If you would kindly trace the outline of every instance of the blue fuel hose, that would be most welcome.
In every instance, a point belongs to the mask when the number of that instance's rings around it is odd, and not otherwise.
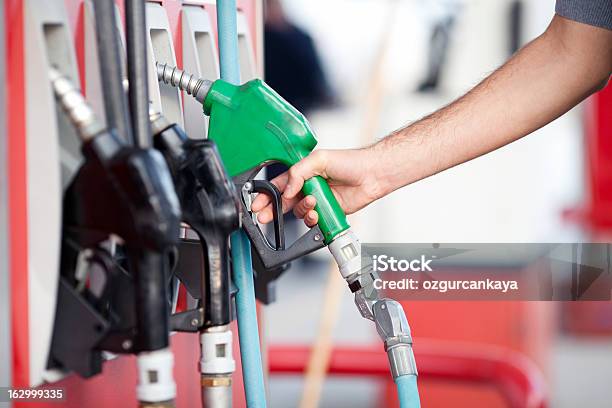
[[[247,407],[262,408],[266,407],[265,391],[256,310],[253,273],[251,261],[250,242],[245,232],[241,230],[232,234],[230,239],[233,264],[233,279],[238,291],[236,295],[236,306],[239,334],[239,339],[246,403]]]
[[[398,396],[400,405],[400,408],[420,408],[420,401],[417,384],[417,375],[403,375],[395,378],[395,383],[397,387]]]
[[[264,380],[258,329],[250,242],[244,231],[240,230],[231,235],[230,240],[233,265],[233,280],[238,290],[236,297],[236,306],[239,334],[239,339],[246,403],[249,408],[266,408]],[[237,12],[235,0],[218,0],[216,4],[217,8],[218,37],[221,79],[237,85],[240,81],[237,35]]]
[[[221,79],[239,86],[240,79],[237,32],[237,12],[235,0],[219,0],[216,5],[218,26],[218,40],[220,67],[220,75]]]

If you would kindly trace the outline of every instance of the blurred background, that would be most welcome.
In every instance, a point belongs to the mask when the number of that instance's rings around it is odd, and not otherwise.
[[[510,57],[515,50],[543,32],[554,13],[554,0],[268,0],[266,6],[265,53],[266,80],[282,95],[305,112],[318,135],[321,148],[347,148],[365,145],[447,104],[471,88]],[[490,154],[400,190],[375,203],[350,219],[363,242],[580,242],[594,239],[593,232],[571,216],[587,199],[588,157],[585,146],[583,106],[578,107],[532,135]],[[612,399],[612,312],[607,302],[567,304],[556,302],[404,302],[404,306],[412,327],[418,363],[420,344],[441,341],[452,344],[489,345],[520,352],[543,371],[553,407],[607,407]],[[315,256],[295,265],[277,281],[277,302],[263,308],[266,342],[272,345],[303,345],[315,341],[322,318],[333,312],[323,306],[330,265]],[[374,378],[329,376],[323,388],[321,407],[375,407],[391,403],[386,382]],[[424,406],[505,406],[494,387],[426,379],[421,380]],[[377,345],[378,338],[373,326],[359,316],[347,291],[333,321],[334,345]],[[272,407],[296,406],[302,395],[303,377],[275,374],[269,382]]]

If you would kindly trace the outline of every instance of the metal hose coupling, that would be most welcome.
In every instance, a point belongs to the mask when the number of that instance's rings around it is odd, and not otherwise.
[[[84,141],[88,141],[104,130],[104,126],[98,121],[93,110],[86,101],[79,89],[68,77],[64,76],[55,68],[50,68],[49,72],[49,76],[55,97],[71,122],[77,130],[80,138]]]
[[[382,299],[374,304],[373,308],[374,318],[377,331],[382,340],[389,359],[392,375],[394,379],[403,375],[418,375],[412,345],[411,331],[401,304],[396,301],[389,299]]]
[[[363,259],[361,255],[361,246],[358,238],[350,229],[335,237],[328,247],[338,266],[341,274],[348,284],[351,291],[355,296],[354,301],[362,317],[374,321],[374,316],[372,308],[375,303],[380,300],[378,292],[374,286],[374,282],[377,278],[377,274],[373,271],[371,260]]]
[[[211,81],[203,79],[172,66],[158,62],[156,62],[156,66],[158,81],[163,82],[172,86],[177,87],[191,95],[198,101],[203,104],[206,97],[212,85]]]

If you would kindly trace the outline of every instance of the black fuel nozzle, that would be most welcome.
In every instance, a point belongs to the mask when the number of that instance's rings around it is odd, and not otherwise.
[[[50,77],[56,97],[83,140],[82,150],[84,161],[65,192],[63,206],[63,226],[60,291],[49,365],[74,370],[86,377],[98,373],[101,368],[101,350],[132,353],[159,350],[168,347],[169,308],[167,292],[167,277],[169,273],[169,252],[178,242],[181,213],[169,171],[163,158],[156,150],[130,147],[112,130],[106,130],[96,122],[95,116],[76,87],[53,69]],[[83,277],[76,276],[84,258],[88,269],[98,268],[104,270],[103,289],[96,293]],[[116,254],[106,248],[109,239],[120,244],[126,255],[127,261],[124,265]]]
[[[127,268],[134,284],[135,334],[128,351],[133,352],[157,350],[168,346],[168,321],[169,311],[167,291],[167,279],[170,267],[168,259],[169,252],[178,242],[180,222],[180,210],[169,172],[161,155],[154,150],[134,148],[126,145],[110,130],[100,133],[82,146],[85,161],[65,194],[63,221],[67,234],[67,239],[81,241],[80,248],[96,246],[110,236],[117,236],[127,255]]]
[[[229,325],[231,318],[229,258],[228,241],[230,234],[240,227],[240,208],[235,188],[224,167],[215,143],[209,140],[189,139],[183,130],[176,124],[169,124],[159,113],[151,113],[151,119],[153,132],[154,147],[162,153],[170,169],[182,208],[183,220],[197,235],[206,260],[205,273],[201,274],[201,268],[193,268],[199,262],[190,262],[182,255],[175,273],[193,297],[202,300],[204,327]],[[180,264],[185,262],[192,267],[181,268]],[[186,241],[184,245],[197,245],[193,242]],[[192,252],[191,258],[200,254]]]
[[[199,140],[189,139],[183,130],[176,124],[170,124],[158,113],[149,114],[152,124],[154,145],[164,156],[171,170],[183,213],[183,221],[191,227],[186,233],[175,274],[193,297],[200,300],[198,308],[173,315],[171,321],[174,331],[199,331],[200,352],[201,395],[204,406],[208,406],[212,400],[231,401],[231,378],[236,366],[232,353],[232,334],[229,324],[231,320],[231,283],[229,259],[229,235],[240,227],[240,208],[235,188],[222,163],[215,143],[209,140]],[[189,239],[192,230],[198,239]],[[206,261],[202,265],[202,252]]]
[[[167,279],[170,267],[168,259],[170,249],[178,243],[180,220],[180,208],[169,172],[162,156],[154,150],[136,148],[123,144],[113,132],[103,132],[82,147],[86,161],[71,188],[78,202],[66,202],[65,209],[74,215],[66,220],[95,229],[105,229],[120,237],[126,249],[129,270],[135,284],[136,332],[132,351],[150,351],[168,347],[168,320],[169,312],[167,290]]]

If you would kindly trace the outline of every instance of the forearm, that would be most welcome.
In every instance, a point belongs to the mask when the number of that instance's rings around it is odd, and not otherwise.
[[[379,178],[385,178],[384,194],[489,152],[514,141],[549,123],[570,109],[599,87],[610,74],[612,57],[610,32],[601,32],[597,29],[556,17],[547,32],[525,47],[510,60],[467,94],[448,106],[409,126],[395,132],[371,148],[381,164]]]

